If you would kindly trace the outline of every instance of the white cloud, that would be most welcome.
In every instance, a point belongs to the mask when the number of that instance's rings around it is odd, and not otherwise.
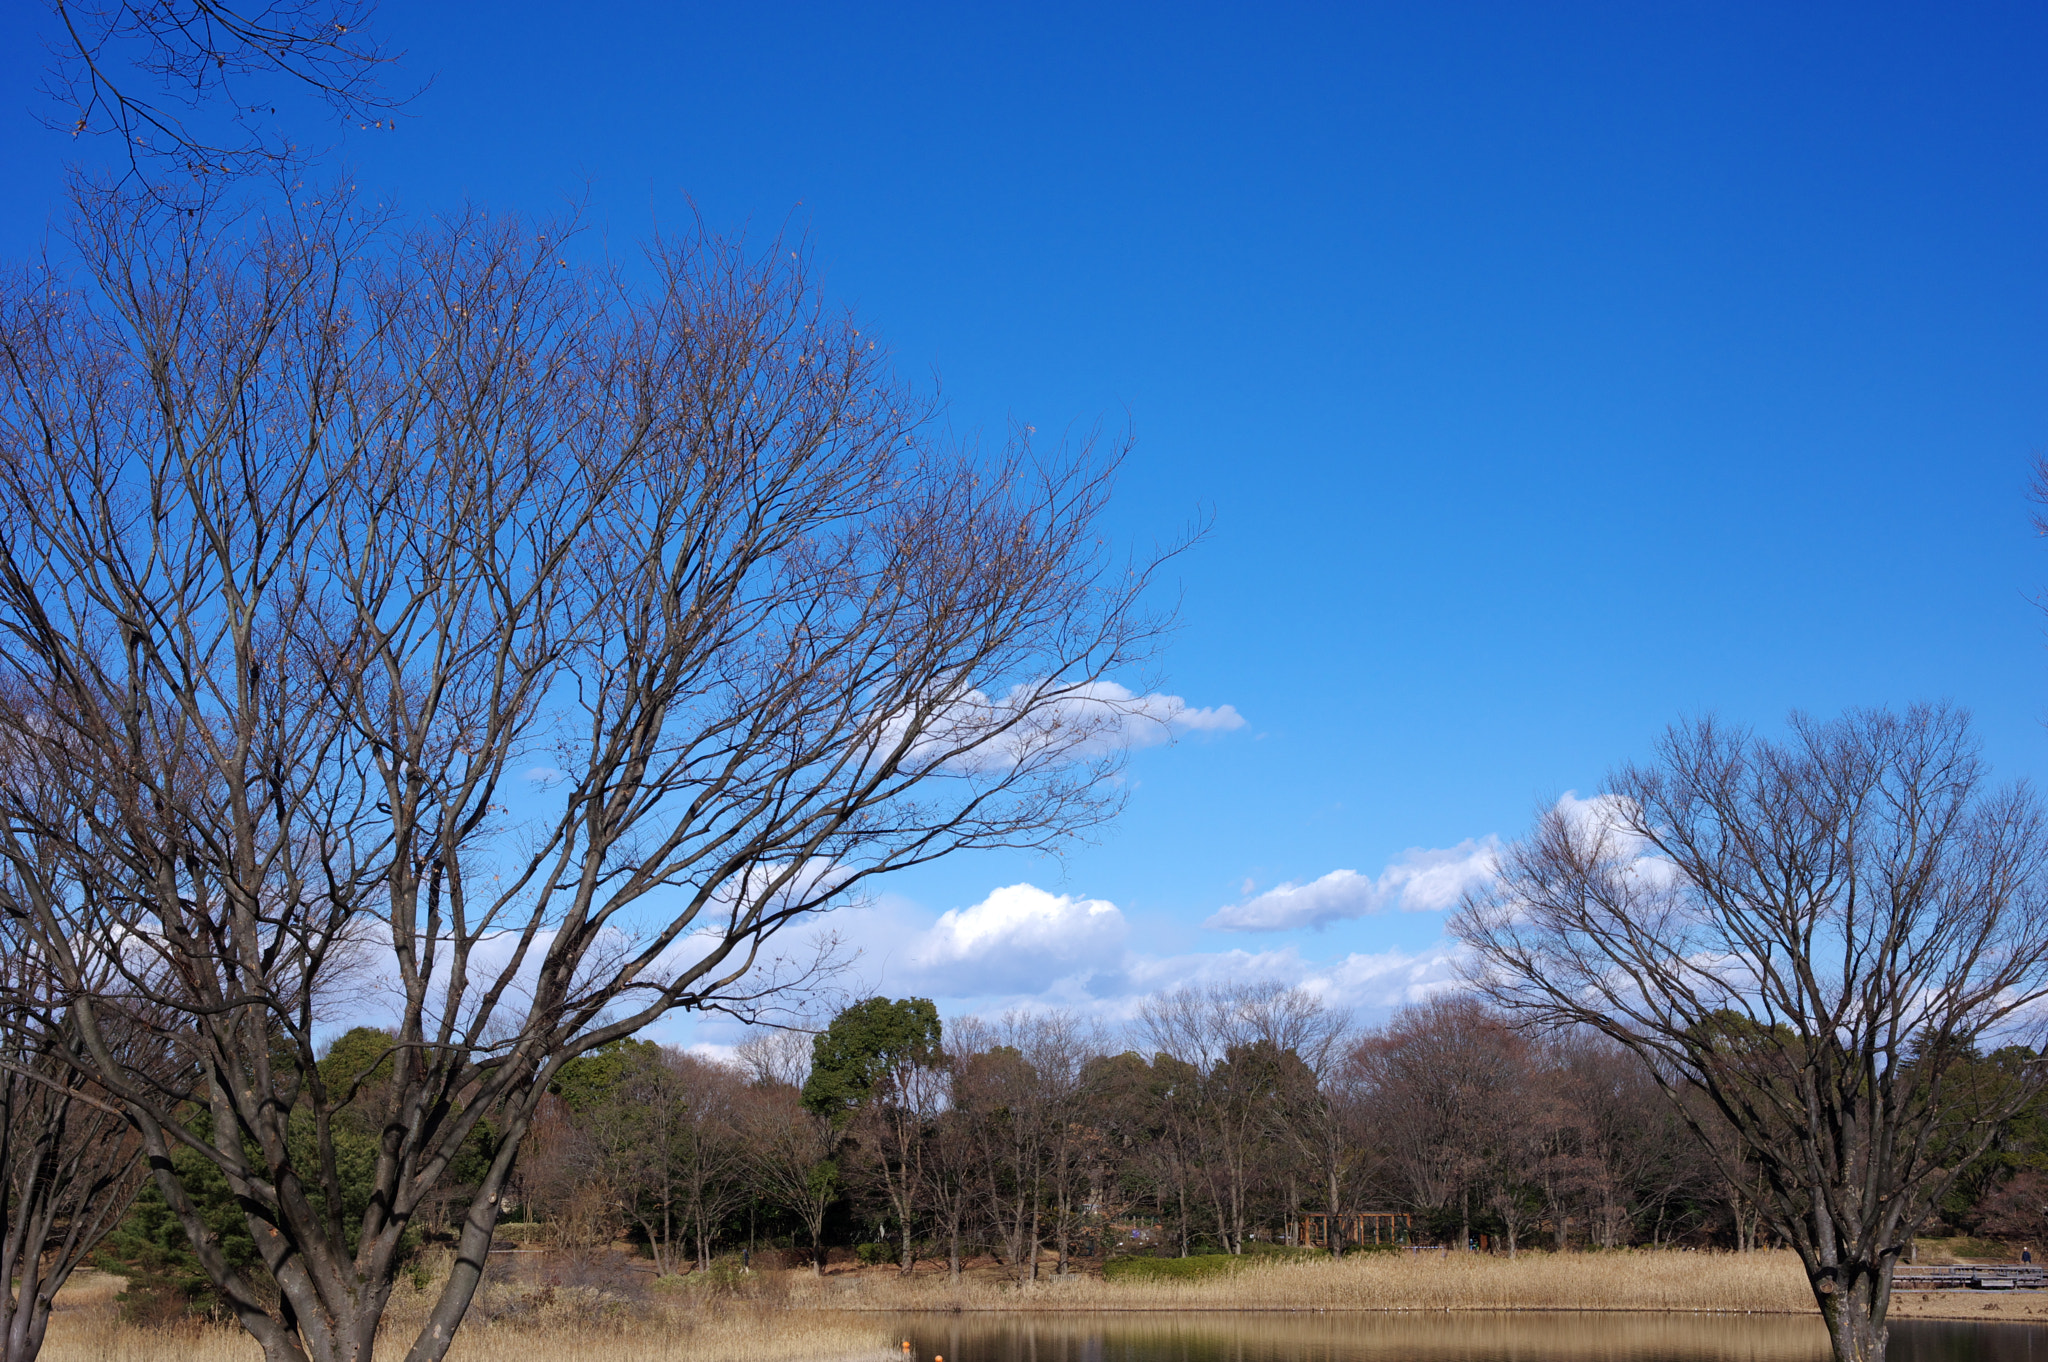
[[[1374,1009],[1396,1006],[1455,985],[1454,946],[1443,942],[1414,954],[1398,949],[1321,961],[1306,959],[1296,947],[1164,953],[1135,949],[1130,923],[1116,904],[1021,883],[998,888],[972,906],[953,909],[919,926],[916,906],[895,898],[836,922],[862,949],[854,991],[934,997],[946,1012],[996,1013],[1012,1008],[1063,1007],[1106,1022],[1129,1020],[1147,998],[1185,985],[1242,981],[1273,981],[1306,988],[1338,1006]]]
[[[1191,732],[1221,732],[1232,731],[1244,726],[1246,721],[1233,706],[1228,704],[1212,707],[1196,707],[1187,705],[1180,697],[1155,695],[1147,698],[1167,709],[1165,721],[1170,729]]]
[[[1622,796],[1604,793],[1583,799],[1568,790],[1556,803],[1555,809],[1580,838],[1604,838],[1609,854],[1627,864],[1628,871],[1652,885],[1668,888],[1677,882],[1679,872],[1674,864],[1657,853],[1648,839],[1635,832],[1630,825],[1636,811],[1632,803]]]
[[[1152,746],[1171,740],[1182,733],[1219,733],[1242,728],[1246,722],[1233,706],[1193,707],[1180,696],[1154,692],[1140,695],[1115,682],[1098,681],[1076,689],[1044,708],[1048,718],[1039,725],[1091,733],[1085,752]],[[1032,687],[1015,687],[995,708],[1001,710],[1030,703]]]
[[[1218,910],[1204,924],[1215,929],[1239,931],[1280,930],[1315,927],[1385,911],[1439,912],[1455,907],[1464,893],[1478,886],[1493,872],[1499,848],[1499,839],[1490,836],[1443,849],[1410,849],[1374,877],[1349,869],[1335,870],[1307,883],[1284,883],[1244,901]]]
[[[839,981],[843,996],[932,997],[947,1018],[1060,1008],[1101,1026],[1112,1038],[1135,1022],[1146,1000],[1190,984],[1270,982],[1299,987],[1369,1023],[1390,1009],[1460,987],[1457,943],[1441,940],[1413,949],[1352,952],[1333,959],[1307,959],[1297,946],[1174,953],[1149,950],[1118,906],[1105,900],[1054,892],[1021,882],[997,889],[972,905],[933,916],[908,899],[883,893],[869,907],[829,916],[824,923],[862,951],[851,972]],[[708,1016],[680,1018],[655,1030],[659,1038],[686,1041],[699,1051],[717,1056],[752,1033],[730,1021]]]
[[[910,763],[935,762],[946,768],[964,771],[997,770],[1032,759],[1083,760],[1118,751],[1158,745],[1186,733],[1222,733],[1244,727],[1246,720],[1230,705],[1191,707],[1183,697],[1156,692],[1139,694],[1116,682],[1096,681],[1070,687],[1019,683],[997,698],[971,689],[929,719],[909,755]],[[876,741],[879,747],[898,742],[907,719],[900,716],[884,726]]]
[[[948,911],[884,963],[890,974],[920,989],[962,997],[997,992],[1038,992],[1066,978],[1083,984],[1091,974],[1121,969],[1128,926],[1121,912],[1109,901],[1052,893],[1026,882],[996,889],[977,904]]]

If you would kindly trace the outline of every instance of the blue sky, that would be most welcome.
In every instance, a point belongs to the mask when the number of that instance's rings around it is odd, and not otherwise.
[[[2035,6],[859,6],[388,4],[381,25],[429,86],[397,133],[356,135],[345,150],[362,183],[421,213],[474,202],[537,213],[576,199],[615,250],[694,204],[715,227],[809,231],[833,292],[888,340],[906,373],[940,383],[954,427],[999,439],[1009,423],[1135,436],[1114,528],[1143,543],[1213,513],[1214,533],[1177,568],[1184,623],[1164,662],[1168,690],[1246,721],[1135,754],[1131,808],[1100,844],[1059,863],[990,855],[905,876],[877,908],[842,923],[880,988],[934,993],[953,1011],[1051,999],[1114,1017],[1150,988],[1233,972],[1308,980],[1373,1015],[1441,976],[1444,867],[1522,829],[1539,801],[1596,791],[1608,766],[1647,750],[1666,721],[1706,710],[1769,727],[1789,712],[1948,697],[1972,709],[2001,775],[2048,772],[2043,548],[2029,526],[2028,463],[2048,446],[2048,13]],[[0,67],[17,97],[0,130],[9,202],[0,247],[18,257],[55,221],[69,142],[34,126],[34,4],[0,15]],[[1315,902],[1343,916],[1320,926],[1225,932],[1205,922],[1295,920],[1260,894],[1342,872]],[[1436,865],[1403,899],[1387,870]]]

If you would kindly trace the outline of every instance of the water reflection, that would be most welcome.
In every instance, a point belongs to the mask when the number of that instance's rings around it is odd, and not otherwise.
[[[1464,1313],[1445,1315],[1188,1313],[1173,1314],[905,1316],[897,1336],[911,1341],[916,1362],[943,1355],[947,1362],[1826,1362],[1830,1355],[1825,1332],[1816,1319],[1773,1316]],[[2048,1334],[2022,1324],[1895,1322],[1889,1362],[2048,1362]]]
[[[2033,1324],[1917,1321],[1894,1324],[1887,1362],[2048,1362],[2048,1330]]]

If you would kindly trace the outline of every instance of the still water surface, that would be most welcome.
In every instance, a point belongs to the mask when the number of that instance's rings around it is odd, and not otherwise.
[[[911,1341],[916,1362],[943,1356],[947,1362],[1828,1362],[1826,1331],[1817,1320],[1767,1316],[1573,1314],[1341,1315],[1190,1313],[1179,1314],[907,1316],[898,1321],[898,1338]],[[1901,1321],[1894,1323],[1888,1362],[2048,1362],[2048,1329],[2024,1325]]]

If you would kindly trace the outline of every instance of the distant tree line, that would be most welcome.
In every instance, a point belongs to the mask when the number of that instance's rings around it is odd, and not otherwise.
[[[1344,1014],[1304,991],[1257,983],[1182,990],[1149,1003],[1126,1035],[1107,1035],[1060,1011],[942,1023],[930,1001],[868,999],[844,1010],[819,1034],[768,1033],[725,1062],[645,1040],[623,1040],[565,1066],[537,1121],[506,1215],[569,1250],[634,1240],[663,1273],[686,1271],[740,1250],[793,1249],[820,1265],[828,1248],[854,1248],[869,1262],[962,1264],[987,1254],[1027,1278],[1113,1253],[1236,1253],[1297,1238],[1303,1213],[1400,1212],[1413,1219],[1412,1242],[1519,1251],[1684,1246],[1750,1249],[1772,1242],[1755,1170],[1732,1179],[1692,1127],[1637,1056],[1590,1030],[1528,1035],[1483,1001],[1460,993],[1405,1007],[1374,1029],[1351,1029]],[[2036,1099],[2003,1124],[1989,1152],[1970,1161],[1932,1229],[2021,1238],[2048,1232],[2048,1110]],[[1987,1088],[2021,1080],[2033,1052],[2015,1047],[1969,1061],[1969,1082]],[[344,1035],[334,1049],[374,1050],[376,1032]],[[147,1194],[116,1249],[154,1214]],[[1691,1116],[1710,1133],[1716,1118],[1703,1100]]]

